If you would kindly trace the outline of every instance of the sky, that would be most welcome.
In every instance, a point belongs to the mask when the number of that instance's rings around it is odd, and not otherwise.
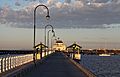
[[[36,5],[42,4],[46,5],[49,9],[50,13],[50,20],[46,20],[45,15],[46,17],[46,9],[42,7],[38,8],[37,11],[36,15],[37,35],[36,43],[39,43],[40,41],[44,42],[44,27],[49,24],[53,25],[55,29],[57,37],[59,37],[68,44],[72,43],[76,41],[85,48],[100,48],[98,47],[105,48],[103,47],[110,48],[115,48],[119,49],[120,47],[120,35],[119,37],[120,29],[120,0],[1,0],[0,5],[0,49],[30,49],[32,48],[33,38],[33,12]]]

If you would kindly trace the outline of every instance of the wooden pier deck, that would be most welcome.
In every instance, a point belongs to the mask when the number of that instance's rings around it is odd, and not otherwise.
[[[72,63],[70,61],[68,58],[66,58],[64,54],[60,52],[56,52],[51,55],[51,56],[41,63],[37,64],[36,69],[34,69],[24,77],[88,77],[82,72],[80,72],[82,71],[78,68]]]

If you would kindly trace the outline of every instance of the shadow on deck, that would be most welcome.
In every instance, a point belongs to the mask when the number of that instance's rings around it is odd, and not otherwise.
[[[84,73],[82,72],[74,65],[68,60],[69,59],[65,57],[63,53],[59,52],[57,52],[53,53],[50,57],[49,55],[49,59],[48,57],[44,62],[37,64],[36,68],[26,75],[25,77],[35,77],[33,76],[38,77],[86,77]]]
[[[35,67],[32,62],[31,66],[30,64],[29,67],[32,67],[27,70],[23,71],[15,76],[16,77],[96,77],[94,76],[90,76],[86,74],[88,73],[83,72],[84,70],[81,71],[81,66],[80,68],[73,62],[72,62],[70,58],[65,56],[62,52],[56,52],[54,53],[53,53],[49,55],[42,60],[40,60],[36,62],[36,66]],[[13,77],[14,75],[10,76],[5,76],[8,77]]]

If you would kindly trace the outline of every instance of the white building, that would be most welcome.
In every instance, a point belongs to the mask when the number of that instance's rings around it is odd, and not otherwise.
[[[58,51],[66,51],[66,45],[62,42],[64,41],[58,40],[56,40],[55,44],[53,46],[53,50]]]

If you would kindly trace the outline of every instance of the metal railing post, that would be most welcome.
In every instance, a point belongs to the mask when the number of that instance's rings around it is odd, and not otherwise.
[[[1,72],[3,72],[3,59],[2,57],[1,64]]]
[[[1,72],[1,58],[0,60],[0,74]]]
[[[11,68],[11,55],[10,57],[10,70]]]
[[[16,67],[27,63],[31,61],[33,61],[33,55],[31,54],[26,54],[28,55],[23,55],[11,56],[7,55],[9,56],[1,57],[0,60],[0,73],[6,72],[7,71],[13,68],[17,68]],[[14,75],[14,76],[15,76],[19,74],[21,77],[21,73],[17,73],[17,74]],[[13,75],[10,75],[12,76],[13,76]]]

